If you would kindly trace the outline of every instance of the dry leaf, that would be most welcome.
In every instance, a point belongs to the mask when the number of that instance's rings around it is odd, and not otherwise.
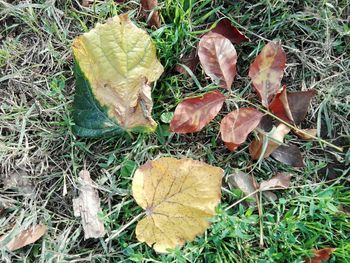
[[[99,219],[98,215],[101,211],[100,205],[100,201],[97,190],[93,186],[93,182],[90,177],[90,173],[86,170],[82,170],[79,174],[81,180],[79,189],[80,191],[79,197],[73,199],[73,204],[74,216],[79,217],[80,215],[84,231],[84,239],[93,238],[97,238],[105,236],[105,231],[103,223],[101,219]]]
[[[202,66],[205,72],[214,82],[218,84],[223,88],[230,89],[236,74],[236,70],[237,54],[235,49],[230,40],[226,38],[219,34],[210,32],[202,36],[198,46],[198,55]]]
[[[233,26],[230,20],[226,18],[224,18],[216,25],[217,26],[210,31],[216,33],[217,33],[225,37],[230,40],[233,44],[239,44],[243,42],[247,42],[250,40],[240,32],[237,28]]]
[[[289,107],[293,117],[294,123],[297,125],[301,123],[304,120],[308,110],[308,109],[311,99],[318,93],[314,90],[307,90],[309,91],[292,92],[287,94],[288,102]]]
[[[275,188],[288,188],[290,183],[291,177],[291,175],[287,173],[285,173],[281,172],[283,173],[277,173],[277,175],[273,176],[273,177],[266,181],[261,182],[260,185],[259,189],[260,191],[264,191],[269,190]]]
[[[151,90],[150,83],[158,79],[164,69],[156,57],[156,48],[147,32],[134,25],[126,14],[110,18],[105,24],[97,24],[94,29],[74,39],[73,44],[73,51],[76,67],[76,92],[73,105],[74,109],[73,114],[75,124],[74,131],[81,136],[96,137],[119,130],[136,131],[153,131],[157,125],[151,116],[152,107]]]
[[[30,194],[34,192],[34,187],[31,181],[28,177],[28,175],[25,171],[22,171],[18,172],[13,172],[8,175],[8,176],[3,178],[3,185],[4,189],[16,189],[19,193]]]
[[[310,140],[314,139],[314,138],[317,134],[317,129],[302,129],[301,131],[296,129],[291,130],[300,138],[304,140]]]
[[[280,89],[280,84],[282,79],[286,61],[286,56],[280,44],[276,42],[269,42],[262,50],[255,60],[250,66],[249,72],[249,76],[251,79],[254,87],[258,93],[261,99],[263,106],[268,107],[271,100]]]
[[[88,6],[92,5],[95,0],[82,0],[81,6],[82,5],[84,7],[90,7]]]
[[[253,160],[258,160],[260,157],[263,151],[264,151],[263,158],[266,158],[272,154],[283,142],[283,140],[286,134],[288,134],[291,129],[282,123],[278,125],[278,126],[267,133],[263,133],[259,132],[258,137],[258,138],[253,140],[249,146],[249,151],[251,156]]]
[[[199,62],[199,59],[196,48],[195,50],[194,48],[191,53],[187,55],[184,56],[181,60],[181,64],[183,64],[189,68],[192,72],[194,72]],[[188,72],[180,65],[176,65],[175,70],[181,74],[189,75],[188,74]]]
[[[219,112],[222,107],[225,100],[225,97],[220,91],[216,90],[211,92],[206,93],[201,96],[193,98],[186,99],[179,104],[176,108],[174,116],[170,124],[170,131],[178,133],[188,133],[197,132],[204,128],[210,121],[212,121]]]
[[[33,227],[29,227],[28,229],[22,231],[17,235],[7,244],[6,245],[7,249],[11,251],[14,251],[35,242],[39,239],[45,234],[47,230],[46,226],[42,224],[38,224]],[[7,236],[0,236],[0,241],[4,240]]]
[[[294,145],[290,145],[284,146],[286,145],[280,145],[271,155],[272,157],[277,160],[283,163],[290,165],[294,167],[304,167],[305,165],[303,161],[303,158],[300,151],[298,147]]]
[[[251,131],[257,127],[260,121],[264,114],[253,108],[241,108],[226,115],[222,120],[220,126],[221,137],[224,142],[228,148],[232,151],[236,149],[239,145],[245,141],[248,135]]]
[[[320,262],[329,260],[330,256],[336,249],[334,248],[322,248],[324,249],[317,250],[313,250],[314,256],[312,259],[308,258],[306,259],[306,263],[322,263]]]
[[[293,117],[291,111],[289,107],[287,95],[286,86],[284,85],[281,92],[277,94],[276,95],[269,105],[269,108],[272,113],[283,120],[287,122],[291,122],[292,123],[294,122]]]
[[[158,7],[158,1],[156,0],[140,0],[140,2],[144,11],[144,14],[147,19],[149,13],[153,12],[152,16],[151,17],[148,22],[149,26],[154,26],[157,28],[159,28],[161,24],[160,21],[159,10],[154,9]]]
[[[138,169],[135,173],[132,184],[133,195],[136,201],[146,212],[146,216],[137,224],[136,231],[137,239],[142,242],[146,242],[149,246],[153,246],[154,250],[158,252],[165,253],[169,249],[173,249],[177,246],[181,246],[187,241],[193,240],[197,235],[201,234],[209,227],[209,223],[208,219],[215,215],[215,208],[220,201],[221,193],[221,184],[223,173],[223,169],[200,162],[189,159],[177,159],[168,157],[164,157],[154,161],[149,161]]]

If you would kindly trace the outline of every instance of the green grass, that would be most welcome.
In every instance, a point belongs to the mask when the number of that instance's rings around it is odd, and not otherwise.
[[[34,244],[12,253],[0,248],[0,262],[242,262],[303,262],[313,248],[337,247],[329,262],[350,262],[350,194],[349,173],[350,153],[349,149],[350,43],[349,19],[350,3],[346,1],[233,1],[160,0],[162,27],[157,30],[149,29],[140,14],[138,1],[128,1],[120,6],[112,1],[97,1],[91,8],[81,8],[76,0],[58,1],[13,1],[9,3],[0,0],[0,188],[4,177],[16,171],[23,171],[36,186],[33,195],[25,195],[14,190],[0,190],[0,208],[8,203],[9,209],[0,213],[0,236],[15,226],[23,229],[38,222],[48,224],[48,234]],[[249,84],[247,76],[249,65],[268,40],[280,39],[287,54],[287,66],[283,82],[292,90],[316,89],[318,94],[302,127],[315,127],[322,138],[345,148],[343,154],[313,141],[302,141],[293,135],[288,135],[288,142],[299,146],[303,153],[306,165],[305,169],[295,169],[268,158],[256,166],[251,162],[248,151],[248,141],[232,154],[227,150],[218,136],[219,120],[228,112],[245,103],[233,98],[218,117],[200,133],[189,135],[177,135],[168,133],[168,124],[161,121],[156,133],[149,135],[136,135],[132,138],[118,137],[99,139],[76,138],[71,131],[72,120],[70,114],[74,90],[73,66],[70,45],[74,37],[92,28],[94,24],[121,12],[128,12],[133,20],[151,34],[157,46],[160,59],[166,70],[153,89],[154,104],[154,118],[159,121],[162,115],[173,112],[178,102],[184,98],[212,88],[210,80],[205,77],[200,67],[194,72],[202,89],[192,79],[174,72],[174,68],[182,56],[191,52],[208,24],[227,15],[252,41],[236,47],[238,54],[238,73],[233,90],[246,99],[258,102]],[[157,254],[150,248],[136,240],[134,231],[136,224],[132,224],[116,238],[109,242],[102,239],[84,241],[80,219],[73,216],[72,199],[76,194],[77,174],[86,165],[99,187],[105,225],[109,234],[126,224],[141,212],[131,195],[130,189],[133,171],[147,160],[166,155],[198,159],[223,168],[227,177],[235,168],[252,173],[260,181],[269,178],[278,171],[291,172],[293,176],[290,189],[276,192],[280,199],[274,203],[263,202],[263,213],[262,217],[264,248],[259,247],[260,231],[257,207],[246,207],[242,203],[225,212],[226,207],[240,199],[242,195],[224,185],[222,202],[209,230],[183,248],[166,255]]]

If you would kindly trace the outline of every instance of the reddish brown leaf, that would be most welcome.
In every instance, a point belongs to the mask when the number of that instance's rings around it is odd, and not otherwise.
[[[314,138],[317,134],[317,129],[305,129],[299,130],[293,129],[293,132],[300,138],[304,140],[310,140],[314,139]]]
[[[260,187],[259,190],[262,191],[269,190],[275,188],[288,188],[290,183],[291,177],[291,175],[287,173],[285,173],[281,172],[283,173],[279,173],[268,180],[260,183]]]
[[[286,60],[286,56],[280,44],[276,42],[270,42],[265,46],[252,64],[250,65],[249,76],[251,78],[253,85],[260,97],[262,102],[263,107],[264,105],[266,108],[273,97],[280,89],[280,83],[283,76],[283,72],[285,67]]]
[[[289,146],[280,145],[271,155],[272,157],[277,160],[283,163],[290,165],[294,167],[305,167],[301,153],[298,147],[294,145],[287,145]]]
[[[215,33],[209,32],[202,37],[198,45],[198,55],[202,66],[206,74],[215,82],[219,84],[222,88],[230,89],[233,81],[236,74],[236,70],[237,54],[235,49],[231,42],[226,38],[219,34]]]
[[[153,26],[157,28],[161,27],[160,26],[160,20],[159,11],[154,9],[158,7],[158,1],[156,0],[140,0],[140,2],[143,8],[144,12],[143,12],[145,17],[148,18],[148,16],[152,11],[153,13],[151,17],[148,22],[149,26]]]
[[[29,228],[21,232],[12,239],[6,246],[10,251],[14,251],[23,247],[27,245],[31,244],[35,242],[39,239],[45,234],[47,230],[46,226],[42,224],[38,224],[38,225]],[[5,236],[0,236],[0,241],[6,238],[5,237]]]
[[[258,138],[258,139],[253,140],[249,147],[249,151],[251,156],[253,160],[258,160],[260,157],[263,151],[264,151],[263,159],[264,158],[266,158],[272,154],[283,142],[285,135],[289,133],[290,129],[290,128],[283,124],[278,124],[277,128],[273,129],[268,133],[259,133]],[[264,148],[264,140],[267,140],[267,145],[265,149]]]
[[[213,120],[220,110],[225,100],[225,97],[220,91],[216,90],[215,91],[209,92],[198,97],[186,99],[179,104],[178,105],[175,111],[174,116],[170,124],[170,131],[178,133],[190,133],[199,131],[212,120]]]
[[[307,90],[309,91],[292,92],[287,94],[288,101],[289,107],[293,117],[294,123],[297,125],[301,123],[304,120],[308,110],[308,109],[311,99],[318,93],[314,90]]]
[[[286,86],[284,85],[281,92],[277,94],[276,95],[269,105],[269,108],[272,113],[285,121],[289,122],[293,122],[293,117],[289,107],[288,101],[287,97]]]
[[[323,261],[325,261],[329,260],[330,256],[336,249],[334,248],[322,248],[324,249],[317,250],[313,250],[314,256],[312,259],[308,258],[306,259],[306,263],[321,263],[323,259]]]
[[[248,135],[253,129],[257,127],[260,121],[264,114],[253,108],[241,108],[230,113],[225,116],[222,120],[220,126],[221,137],[222,139],[230,150],[233,151],[242,143],[245,141]]]
[[[192,72],[194,72],[199,62],[199,58],[197,54],[197,50],[195,48],[191,53],[183,57],[181,61],[181,64],[183,64],[189,68]],[[176,65],[175,70],[181,74],[189,75],[188,74],[188,72],[180,65]]]
[[[230,20],[226,18],[224,18],[216,25],[217,26],[210,31],[216,33],[217,33],[225,37],[230,40],[233,44],[241,44],[239,43],[250,41],[247,37],[242,34],[237,28],[233,26]]]

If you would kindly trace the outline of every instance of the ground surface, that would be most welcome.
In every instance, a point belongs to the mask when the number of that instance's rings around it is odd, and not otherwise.
[[[32,181],[35,186],[34,194],[28,195],[12,190],[0,190],[1,205],[10,204],[7,210],[0,209],[0,236],[14,226],[24,228],[41,221],[48,226],[48,234],[36,243],[10,254],[0,247],[2,262],[119,262],[123,261],[168,262],[303,262],[312,248],[332,247],[337,249],[329,262],[350,262],[350,216],[349,155],[350,37],[349,20],[350,8],[348,0],[340,1],[196,1],[170,0],[160,1],[162,27],[156,31],[149,28],[141,16],[138,1],[128,1],[124,4],[117,4],[112,1],[98,1],[89,8],[83,8],[75,0],[59,1],[0,1],[0,175],[0,187],[5,176],[17,171]],[[227,150],[217,135],[220,118],[237,104],[242,105],[241,101],[233,100],[220,116],[200,133],[182,136],[166,133],[167,125],[159,120],[164,112],[171,112],[182,98],[199,92],[192,79],[173,71],[182,55],[189,53],[196,44],[206,25],[224,16],[229,17],[253,42],[238,46],[238,75],[233,88],[245,97],[254,99],[251,87],[243,91],[249,82],[247,75],[249,64],[268,40],[280,39],[287,54],[287,67],[283,81],[291,91],[314,88],[318,91],[303,127],[316,127],[321,137],[344,148],[343,154],[329,147],[324,148],[316,141],[302,141],[293,135],[288,135],[288,142],[299,146],[303,153],[306,165],[305,169],[296,169],[279,163],[269,158],[254,166],[250,160],[246,143],[232,154]],[[264,248],[259,248],[260,228],[256,206],[248,208],[240,204],[227,211],[223,209],[243,197],[225,186],[221,205],[210,229],[203,235],[183,248],[167,255],[156,254],[152,249],[137,241],[134,234],[135,224],[130,225],[121,235],[107,243],[102,239],[84,241],[80,220],[73,216],[72,199],[76,194],[77,173],[86,165],[99,187],[105,225],[109,233],[126,224],[141,212],[130,194],[131,180],[134,169],[149,160],[160,156],[190,157],[224,168],[227,176],[235,167],[254,174],[258,181],[269,178],[278,171],[292,172],[292,188],[277,193],[280,198],[277,203],[263,203],[263,216]],[[154,88],[154,119],[160,122],[162,129],[151,135],[136,135],[132,138],[118,137],[103,139],[88,139],[76,138],[71,131],[72,120],[70,114],[74,90],[72,55],[70,46],[73,38],[109,17],[127,11],[139,26],[148,29],[155,41],[165,72]],[[197,67],[196,75],[202,86],[206,87],[210,82]]]

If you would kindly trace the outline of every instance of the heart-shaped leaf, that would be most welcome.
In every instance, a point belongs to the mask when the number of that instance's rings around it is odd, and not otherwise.
[[[76,93],[73,105],[74,130],[77,135],[91,137],[99,136],[112,133],[119,133],[123,131],[154,131],[156,124],[151,116],[152,104],[150,83],[158,79],[164,69],[156,58],[156,49],[148,34],[134,25],[129,19],[127,15],[120,15],[110,19],[104,24],[97,24],[96,28],[74,39],[73,46],[73,51],[75,62],[76,86]]]
[[[205,72],[213,81],[217,83],[222,87],[226,89],[230,89],[236,74],[236,70],[237,54],[235,49],[230,40],[219,34],[210,32],[202,36],[202,37],[198,45],[198,55],[202,66]]]
[[[208,219],[215,215],[215,208],[220,201],[221,193],[221,183],[223,175],[223,169],[200,162],[189,159],[177,159],[168,157],[164,157],[154,161],[149,161],[138,169],[135,173],[132,184],[133,195],[136,201],[146,212],[146,216],[137,224],[136,231],[137,239],[153,247],[155,251],[163,253],[178,246],[182,246],[186,241],[191,241],[198,235],[203,233],[208,227],[209,223]]]
[[[253,85],[260,97],[262,102],[262,106],[268,107],[269,103],[274,96],[280,89],[281,82],[286,61],[286,56],[280,44],[276,42],[269,42],[261,51],[254,61],[250,66],[249,73],[249,77],[251,78]]]
[[[222,107],[225,100],[225,97],[220,91],[216,90],[215,91],[209,92],[198,97],[186,99],[180,103],[177,107],[175,111],[174,117],[170,124],[170,131],[178,133],[190,133],[199,131],[212,120],[213,120],[218,113]]]
[[[264,114],[253,108],[241,108],[226,115],[222,120],[220,126],[221,138],[225,143],[229,150],[234,151],[239,145],[245,141],[249,133],[258,126],[259,123]]]

